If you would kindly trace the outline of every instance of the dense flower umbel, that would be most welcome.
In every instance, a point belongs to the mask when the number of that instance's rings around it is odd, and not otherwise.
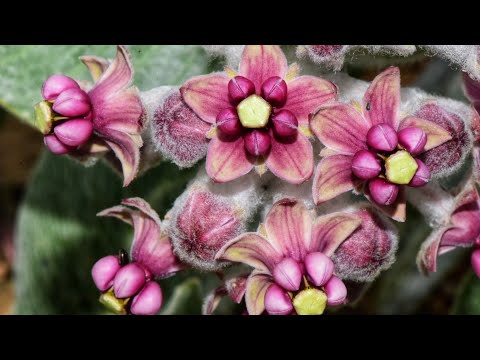
[[[313,172],[313,156],[312,147],[308,138],[304,133],[308,133],[308,117],[321,105],[336,98],[336,86],[330,82],[313,76],[295,76],[298,69],[294,64],[289,70],[284,54],[278,46],[249,45],[244,49],[238,73],[228,68],[226,74],[220,73],[196,77],[186,82],[180,90],[185,103],[204,121],[212,125],[212,130],[208,133],[211,138],[207,155],[207,172],[215,182],[226,182],[247,174],[257,165],[256,169],[262,174],[265,165],[277,176],[293,184],[299,184],[309,179]]]
[[[81,157],[103,153],[109,150],[113,151],[120,162],[123,170],[125,187],[136,177],[140,159],[140,149],[143,144],[140,134],[143,129],[143,123],[144,111],[136,87],[131,86],[133,79],[133,70],[130,59],[130,55],[125,47],[119,45],[115,59],[111,64],[103,59],[92,56],[83,56],[82,60],[90,71],[95,82],[94,86],[88,85],[81,86],[80,83],[64,75],[54,75],[48,78],[43,85],[42,92],[44,100],[35,106],[35,126],[45,135],[44,142],[48,149],[55,154],[68,154]]]
[[[265,223],[261,224],[257,233],[246,233],[227,243],[216,255],[218,259],[244,263],[255,268],[247,280],[245,297],[248,313],[253,315],[260,314],[265,310],[270,314],[287,315],[294,311],[298,314],[322,314],[327,305],[339,305],[344,303],[347,293],[346,287],[340,279],[334,275],[334,265],[330,257],[341,243],[353,233],[361,224],[361,220],[354,216],[346,213],[334,213],[313,219],[313,213],[297,200],[286,198],[275,203],[265,218]]]
[[[462,190],[453,200],[453,209],[448,215],[444,225],[434,230],[427,240],[423,244],[417,258],[417,264],[422,272],[427,273],[436,271],[437,257],[450,251],[458,247],[473,247],[471,259],[472,268],[480,278],[480,198],[473,182],[469,180],[465,185]]]
[[[347,104],[335,103],[325,105],[311,118],[311,128],[315,134],[327,148],[322,151],[323,158],[317,167],[313,187],[314,200],[318,204],[334,198],[340,194],[354,189],[363,190],[366,197],[397,221],[405,221],[405,199],[403,186],[422,187],[430,180],[430,170],[417,156],[450,140],[451,136],[445,129],[431,121],[412,116],[401,119],[399,115],[400,95],[400,75],[398,67],[390,67],[375,78],[364,95],[362,107]]]
[[[175,256],[169,239],[162,229],[161,221],[155,211],[143,200],[139,198],[130,198],[122,201],[123,206],[118,206],[107,209],[97,215],[116,217],[134,227],[134,237],[131,250],[131,263],[128,258],[128,254],[121,250],[119,256],[107,256],[96,262],[92,269],[92,277],[97,287],[102,293],[100,300],[109,310],[117,314],[154,315],[160,310],[163,299],[161,287],[153,280],[167,277],[182,269],[182,265]]]

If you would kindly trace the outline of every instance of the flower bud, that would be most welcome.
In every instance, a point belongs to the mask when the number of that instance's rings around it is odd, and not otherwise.
[[[91,272],[93,280],[98,289],[103,292],[109,289],[113,285],[113,281],[115,276],[120,269],[120,265],[117,257],[112,255],[103,258],[97,261],[92,268]]]
[[[236,76],[236,77],[230,80],[228,84],[228,88],[229,96],[230,101],[236,105],[249,96],[255,93],[255,86],[252,81],[244,77],[240,76]]]
[[[71,119],[59,125],[54,128],[54,132],[58,139],[63,143],[69,146],[79,146],[85,143],[89,139],[93,132],[93,124],[90,120],[82,119]]]
[[[163,301],[163,297],[162,290],[158,283],[154,281],[149,281],[138,294],[133,298],[130,309],[130,312],[135,315],[154,315],[158,313],[162,305]]]
[[[319,287],[324,285],[331,277],[334,269],[334,265],[332,261],[329,257],[324,254],[320,252],[315,252],[307,255],[304,262],[306,271],[310,279],[314,285]]]
[[[279,286],[273,283],[266,292],[264,300],[265,306],[266,311],[271,315],[288,315],[292,312],[293,308],[292,302],[287,293]]]
[[[347,290],[345,285],[342,280],[335,276],[332,276],[325,286],[325,291],[327,295],[327,304],[330,306],[335,306],[340,305],[344,303],[347,295]]]
[[[282,137],[287,137],[294,136],[297,132],[298,124],[298,120],[292,112],[288,110],[280,110],[279,112],[272,116],[273,130],[277,136]]]
[[[275,76],[268,79],[263,83],[262,88],[262,97],[269,102],[272,106],[276,107],[280,107],[284,106],[287,100],[287,92],[288,90],[286,82],[279,77]]]
[[[284,258],[280,263],[276,265],[273,271],[273,276],[277,284],[281,286],[288,291],[297,291],[300,286],[303,274],[301,267],[298,262],[291,258]]]
[[[57,113],[64,116],[71,117],[79,117],[85,115],[89,112],[91,107],[90,100],[88,94],[84,91],[78,88],[71,88],[73,89],[68,89],[59,94],[53,106],[53,110]]]
[[[73,79],[67,76],[60,74],[56,74],[51,76],[43,83],[42,90],[42,95],[44,99],[48,101],[52,101],[56,100],[60,93],[66,90],[71,89],[80,89],[79,84]]]
[[[430,178],[431,175],[429,170],[425,164],[420,160],[419,159],[415,159],[416,162],[418,166],[418,168],[413,178],[408,185],[412,187],[421,187],[425,185],[429,182]]]
[[[352,172],[358,177],[365,180],[369,179],[373,179],[379,175],[381,171],[381,167],[380,163],[375,154],[367,150],[359,150],[354,156],[352,162]]]
[[[115,297],[121,299],[130,297],[134,295],[142,288],[146,281],[144,269],[135,263],[130,263],[121,268],[117,273],[114,280],[114,285],[113,283]]]
[[[391,125],[384,123],[371,127],[367,134],[367,142],[369,146],[378,151],[385,151],[389,152],[395,149],[398,143],[397,134],[395,130]]]
[[[373,201],[379,205],[392,205],[395,201],[398,195],[399,190],[398,186],[380,178],[377,178],[370,181],[368,185],[370,194]]]
[[[236,109],[232,108],[226,108],[220,112],[217,116],[216,120],[217,128],[222,132],[227,135],[235,136],[241,134],[242,130],[242,125],[240,122]]]
[[[416,127],[409,127],[399,131],[397,135],[399,144],[404,148],[412,155],[417,155],[424,151],[424,148],[427,142],[427,136],[425,132],[421,129]]]
[[[269,132],[257,130],[254,130],[244,136],[244,142],[246,150],[253,156],[262,156],[267,154],[270,149],[271,145],[271,140]]]
[[[44,138],[44,142],[47,147],[53,154],[57,155],[61,155],[66,154],[74,150],[74,148],[66,145],[61,142],[54,133],[50,135],[46,135]]]

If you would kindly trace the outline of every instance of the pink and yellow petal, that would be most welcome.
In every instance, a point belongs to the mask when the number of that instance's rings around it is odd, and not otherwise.
[[[308,125],[310,115],[314,113],[320,106],[328,102],[336,99],[337,91],[337,87],[332,82],[313,76],[301,76],[288,83],[288,98],[284,108],[292,112],[296,117],[300,125]]]
[[[354,176],[351,169],[351,165],[353,157],[346,155],[332,155],[321,160],[316,169],[316,170],[313,182],[313,195],[314,201],[317,205],[334,198],[357,187],[362,181]]]
[[[108,68],[110,64],[111,63],[107,60],[103,58],[95,56],[91,56],[87,55],[88,56],[81,56],[80,59],[85,65],[89,71],[91,75],[93,80],[96,82],[100,79],[103,74]]]
[[[231,137],[223,135],[219,133],[211,141],[208,148],[206,164],[207,173],[211,179],[219,183],[231,181],[248,173],[253,169],[256,160],[246,152],[244,145],[244,141],[242,137]]]
[[[363,117],[353,106],[339,103],[332,103],[321,107],[319,111],[313,116],[310,122],[311,128],[313,132],[324,145],[333,150],[339,153],[347,155],[354,155],[358,150],[367,149],[366,138],[369,128],[368,124]]]
[[[422,245],[420,250],[417,256],[417,265],[421,272],[425,274],[436,271],[437,257],[447,251],[442,251],[441,243],[443,235],[451,228],[445,227],[433,231],[427,239]],[[446,250],[452,250],[448,246]]]
[[[312,225],[312,214],[301,202],[294,199],[287,198],[279,201],[274,204],[267,215],[265,221],[265,228],[268,240],[276,250],[286,257],[291,257],[298,261],[302,261],[306,254],[307,250],[307,246],[311,239]]]
[[[363,110],[365,117],[373,125],[384,123],[391,125],[394,129],[398,129],[399,122],[398,115],[400,103],[400,70],[396,67],[389,67],[375,78],[365,93],[363,100]]]
[[[230,80],[225,74],[211,74],[209,75],[198,76],[189,80],[181,87],[180,91],[184,100],[193,111],[203,120],[211,124],[215,123],[218,113],[223,110],[231,106],[228,97],[228,83]]]
[[[430,150],[452,139],[452,137],[448,131],[439,125],[435,124],[434,122],[416,117],[408,117],[401,121],[400,130],[409,127],[416,127],[422,129],[426,133],[427,137],[427,142],[425,146],[424,151]]]
[[[269,287],[273,284],[273,280],[271,276],[267,274],[260,272],[254,271],[247,280],[245,296],[245,300],[247,309],[249,315],[260,315],[264,312],[265,308],[264,302],[265,294]]]
[[[314,162],[313,159],[313,148],[308,138],[299,132],[295,137],[281,139],[277,137],[271,131],[271,148],[266,160],[266,165],[274,175],[292,184],[300,184],[310,179],[313,173]]]
[[[400,187],[395,203],[391,205],[379,205],[374,202],[370,197],[368,193],[365,193],[365,195],[370,202],[384,214],[389,217],[396,221],[401,222],[406,222],[406,200],[405,189],[404,187]]]
[[[280,47],[275,45],[247,45],[243,52],[239,68],[239,74],[249,79],[254,83],[257,92],[258,94],[264,81],[271,77],[277,76],[283,79],[287,72],[288,66],[286,58]]]

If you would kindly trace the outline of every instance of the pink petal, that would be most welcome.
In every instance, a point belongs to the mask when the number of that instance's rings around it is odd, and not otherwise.
[[[370,202],[383,213],[394,220],[400,222],[405,222],[406,218],[406,202],[405,189],[402,185],[399,190],[397,197],[394,204],[390,205],[384,205],[382,206],[375,203],[370,197],[368,193],[365,193],[365,195]]]
[[[244,145],[244,141],[242,137],[231,137],[220,133],[211,140],[208,148],[206,164],[207,172],[210,178],[217,182],[227,182],[233,180],[246,174],[252,170],[255,160],[246,151]]]
[[[183,265],[179,261],[174,254],[169,238],[162,230],[161,222],[157,214],[144,199],[138,198],[130,198],[122,201],[123,206],[117,206],[104,210],[97,215],[115,217],[133,226],[134,228],[134,238],[132,244],[131,253],[132,259],[146,268],[156,277],[161,278],[166,277],[182,269]],[[136,208],[136,210],[129,208],[130,207]]]
[[[103,292],[109,289],[113,284],[113,280],[116,274],[121,266],[117,257],[112,255],[110,255],[100,259],[96,262],[92,268],[91,273],[94,282],[98,289]]]
[[[336,103],[324,105],[313,117],[310,124],[313,132],[325,146],[342,154],[349,155],[353,155],[360,150],[367,149],[366,138],[370,126],[358,111],[351,105]]]
[[[316,169],[313,184],[313,197],[316,204],[319,204],[334,198],[341,194],[352,190],[361,183],[362,180],[354,176],[351,167],[353,157],[346,155],[331,155],[321,160]]]
[[[308,180],[312,176],[313,170],[313,151],[312,146],[307,137],[299,132],[294,137],[288,138],[282,138],[278,137],[271,132],[271,150],[266,160],[266,164],[270,171],[278,177],[292,184],[300,184]]]
[[[231,106],[229,101],[228,92],[228,85],[230,78],[223,74],[209,74],[195,77],[189,80],[181,87],[180,91],[184,100],[197,115],[203,120],[214,125],[217,116],[219,112]]]
[[[149,281],[139,293],[139,294],[134,297],[130,308],[130,312],[135,315],[154,315],[158,313],[162,305],[163,301],[163,295],[162,290],[158,283],[154,281]]]
[[[400,125],[399,131],[400,130],[410,127],[414,127],[419,128],[423,130],[427,136],[427,142],[424,148],[424,152],[430,150],[452,139],[452,137],[448,131],[439,125],[431,121],[430,121],[416,117],[408,117],[403,119]]]
[[[223,285],[216,288],[207,295],[204,300],[202,307],[202,315],[212,315],[220,303],[220,302],[227,293],[227,292],[224,286]]]
[[[271,276],[254,270],[247,280],[245,299],[247,310],[250,315],[260,315],[264,312],[265,308],[264,302],[265,294],[268,289],[273,283]]]
[[[327,102],[335,99],[337,94],[337,87],[332,82],[313,76],[301,76],[288,83],[288,96],[287,101],[283,108],[289,110],[296,116],[300,124],[308,125],[309,119],[309,115],[314,113],[320,106]]]
[[[64,144],[58,138],[55,134],[50,134],[52,135],[46,135],[44,138],[44,143],[49,150],[54,154],[57,155],[61,155],[66,154],[75,150],[75,148]]]
[[[356,216],[345,213],[338,212],[332,214],[321,216],[314,221],[311,240],[308,245],[309,252],[320,252],[330,257],[340,245],[344,241],[361,225],[362,221]]]
[[[251,80],[255,85],[258,94],[264,81],[271,77],[276,76],[283,78],[285,77],[288,67],[287,61],[283,52],[278,45],[247,45],[243,52],[239,68],[239,74]]]
[[[427,239],[422,245],[420,250],[417,256],[417,264],[419,268],[422,273],[427,274],[430,272],[435,272],[436,270],[437,257],[440,255],[441,246],[440,246],[444,233],[450,229],[448,227],[444,227],[433,231]]]
[[[111,63],[107,60],[103,58],[95,56],[91,56],[87,55],[88,56],[81,56],[80,59],[85,65],[89,71],[91,75],[93,80],[96,82],[100,79],[103,74],[108,68],[110,64]]]
[[[398,116],[400,101],[400,71],[398,67],[389,67],[375,78],[365,93],[363,100],[363,112],[366,118],[373,125],[381,123],[386,123],[390,125],[395,129],[398,129],[399,121]]]
[[[307,251],[307,247],[310,241],[312,232],[312,215],[301,201],[286,198],[276,202],[272,207],[266,217],[265,222],[265,227],[268,239],[274,248],[285,257],[291,257],[297,261],[303,261]]]
[[[231,300],[238,304],[242,301],[244,295],[246,290],[246,281],[247,281],[246,277],[242,276],[238,276],[227,280],[225,283],[225,287],[229,296]]]
[[[215,259],[236,262],[240,262],[265,272],[272,272],[275,264],[281,260],[281,253],[274,248],[268,240],[256,233],[246,233],[226,243],[216,254]]]

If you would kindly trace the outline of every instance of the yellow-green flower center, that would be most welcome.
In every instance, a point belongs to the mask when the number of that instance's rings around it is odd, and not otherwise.
[[[326,294],[322,291],[318,289],[312,288],[307,288],[297,294],[293,300],[293,304],[296,311],[298,315],[320,315],[324,312],[327,302],[327,298]]]
[[[120,315],[126,315],[127,313],[125,307],[128,302],[131,298],[124,299],[120,299],[116,298],[113,291],[113,286],[111,289],[101,295],[99,301],[110,311],[115,314]]]
[[[389,181],[396,184],[409,184],[418,169],[418,165],[413,157],[406,151],[402,150],[397,152],[389,157],[385,160],[386,176]]]
[[[237,112],[241,123],[244,127],[249,128],[262,128],[266,126],[268,122],[271,112],[271,105],[261,97],[257,95],[251,95],[242,101],[237,107]]]
[[[54,121],[53,117],[52,104],[46,101],[42,101],[35,105],[34,110],[35,117],[34,122],[35,127],[43,134],[46,135],[50,133],[52,128],[53,121]]]

